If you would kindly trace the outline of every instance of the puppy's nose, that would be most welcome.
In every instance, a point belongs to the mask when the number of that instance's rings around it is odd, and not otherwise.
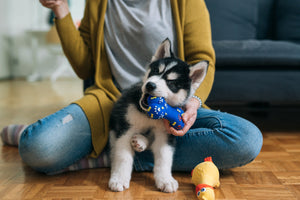
[[[146,85],[146,89],[149,93],[150,92],[156,89],[156,84],[152,82],[148,82]]]

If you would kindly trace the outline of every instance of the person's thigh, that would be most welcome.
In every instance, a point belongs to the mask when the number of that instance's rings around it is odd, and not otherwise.
[[[82,109],[76,104],[72,104],[55,113],[37,121],[37,122],[27,127],[21,135],[19,146],[19,152],[24,162],[35,170],[49,174],[59,171],[65,168],[87,155],[92,151],[92,138],[89,123]]]
[[[197,119],[193,126],[191,128],[184,136],[176,138],[177,142],[173,162],[173,171],[191,171],[198,163],[203,162],[205,157],[211,156],[215,164],[221,169],[231,168],[244,165],[252,161],[260,152],[262,145],[262,135],[259,129],[252,123],[242,118],[226,113],[218,111],[205,109],[199,109]],[[135,163],[135,167],[137,171],[151,170],[153,166],[153,155],[148,151],[137,155],[136,154]]]

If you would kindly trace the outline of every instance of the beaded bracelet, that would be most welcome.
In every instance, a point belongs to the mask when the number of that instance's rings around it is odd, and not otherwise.
[[[192,97],[198,100],[200,104],[199,107],[200,109],[202,106],[202,100],[197,96],[193,95]]]

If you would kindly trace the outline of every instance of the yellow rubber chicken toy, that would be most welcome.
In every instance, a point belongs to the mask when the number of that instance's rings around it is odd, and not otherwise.
[[[192,181],[193,183],[196,187],[196,194],[198,199],[201,200],[215,200],[214,188],[219,187],[220,184],[219,179],[219,171],[215,164],[212,162],[212,158],[210,157],[206,157],[203,162],[199,164],[193,169],[192,174]]]

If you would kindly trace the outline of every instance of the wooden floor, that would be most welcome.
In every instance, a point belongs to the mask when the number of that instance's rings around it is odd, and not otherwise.
[[[47,176],[35,172],[23,164],[18,154],[17,148],[0,145],[0,200],[35,199],[109,199],[161,200],[170,199],[196,199],[194,192],[194,186],[191,184],[190,173],[174,173],[174,177],[179,181],[180,188],[176,193],[170,194],[165,194],[158,191],[154,186],[154,182],[152,173],[135,173],[134,171],[130,189],[119,193],[110,192],[107,186],[109,175],[109,169],[93,169],[67,173],[55,176]],[[299,132],[264,132],[264,145],[261,153],[252,163],[240,168],[223,171],[221,177],[221,188],[216,190],[216,199],[253,200],[293,200],[300,199],[300,129]],[[80,81],[68,80],[64,81],[59,81],[53,84],[47,81],[31,83],[23,81],[4,81],[0,82],[0,128],[8,124],[15,123],[31,123],[38,119],[47,115],[65,106],[70,102],[79,98],[82,96],[82,85]]]

